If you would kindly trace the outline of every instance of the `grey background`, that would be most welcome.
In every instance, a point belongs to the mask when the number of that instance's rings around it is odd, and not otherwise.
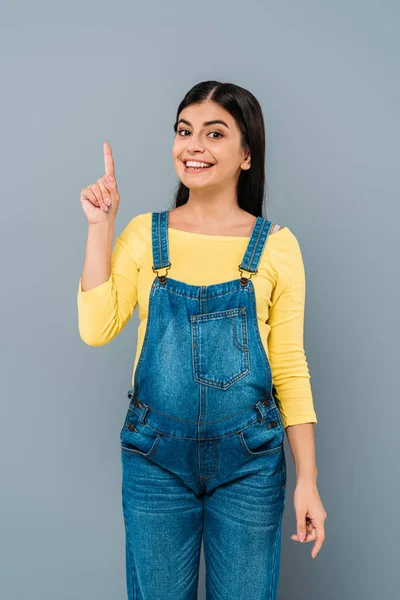
[[[399,232],[399,5],[393,1],[211,2],[75,2],[1,3],[1,80],[2,254],[1,499],[0,596],[6,600],[103,600],[125,598],[124,532],[120,496],[119,432],[126,412],[136,342],[137,312],[112,344],[96,348],[86,346],[78,336],[76,294],[85,252],[87,224],[79,202],[80,189],[103,175],[102,142],[108,140],[114,152],[121,199],[116,225],[116,236],[135,214],[170,207],[176,180],[171,155],[174,116],[179,101],[192,85],[207,78],[232,82],[252,90],[263,107],[267,133],[268,218],[290,227],[299,240],[306,268],[307,290],[305,341],[318,420],[315,428],[319,490],[327,512],[325,543],[315,560],[310,559],[312,544],[294,543],[289,536],[296,531],[293,506],[294,468],[287,439],[288,479],[279,598],[321,600],[390,598],[396,596],[399,528],[398,437],[399,407]],[[202,558],[199,597],[204,598],[204,564]]]

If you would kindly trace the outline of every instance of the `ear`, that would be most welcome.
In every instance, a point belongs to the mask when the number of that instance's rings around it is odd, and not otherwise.
[[[246,157],[242,163],[241,167],[243,170],[247,170],[250,169],[251,163],[251,157],[250,153],[247,153]]]

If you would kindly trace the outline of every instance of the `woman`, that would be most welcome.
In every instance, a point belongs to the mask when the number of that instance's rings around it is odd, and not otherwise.
[[[261,107],[251,92],[232,84],[209,81],[194,86],[178,106],[172,155],[179,182],[173,210],[143,213],[133,218],[118,238],[112,252],[115,219],[119,198],[110,146],[104,143],[105,176],[81,191],[81,203],[89,224],[86,258],[78,292],[79,331],[85,343],[94,346],[106,344],[122,330],[138,303],[140,321],[128,411],[121,433],[122,485],[123,512],[126,531],[126,569],[128,598],[188,600],[196,597],[201,541],[204,540],[207,598],[270,600],[276,599],[280,567],[281,531],[286,491],[286,464],[283,441],[286,430],[296,466],[296,489],[293,497],[298,532],[290,537],[297,541],[316,541],[311,554],[315,557],[323,542],[325,513],[316,485],[317,471],[314,452],[314,426],[316,419],[303,343],[305,276],[299,244],[290,229],[263,219],[265,136]],[[157,164],[157,152],[150,159]]]

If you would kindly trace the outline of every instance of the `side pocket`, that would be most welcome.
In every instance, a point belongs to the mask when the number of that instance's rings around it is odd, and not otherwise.
[[[140,415],[130,406],[126,418],[125,423],[120,435],[121,446],[121,450],[128,453],[140,455],[147,458],[155,455],[162,435],[160,434],[148,424],[142,423]]]
[[[239,436],[242,449],[245,454],[253,457],[269,455],[281,451],[283,446],[283,435],[278,422],[274,417],[274,409],[268,412],[263,422],[261,422],[257,419],[239,432]]]

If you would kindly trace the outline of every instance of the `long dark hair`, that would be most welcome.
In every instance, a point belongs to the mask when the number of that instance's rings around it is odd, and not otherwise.
[[[265,190],[265,134],[264,121],[261,107],[258,101],[252,93],[245,89],[232,83],[223,83],[216,81],[205,81],[197,84],[189,90],[179,105],[174,126],[175,135],[177,131],[177,122],[181,111],[189,105],[209,100],[213,101],[229,112],[235,120],[241,132],[241,146],[244,151],[249,147],[251,154],[251,169],[241,171],[237,187],[237,199],[240,207],[255,216],[262,216]],[[189,189],[180,180],[174,194],[173,206],[178,207],[186,203],[189,197]]]

